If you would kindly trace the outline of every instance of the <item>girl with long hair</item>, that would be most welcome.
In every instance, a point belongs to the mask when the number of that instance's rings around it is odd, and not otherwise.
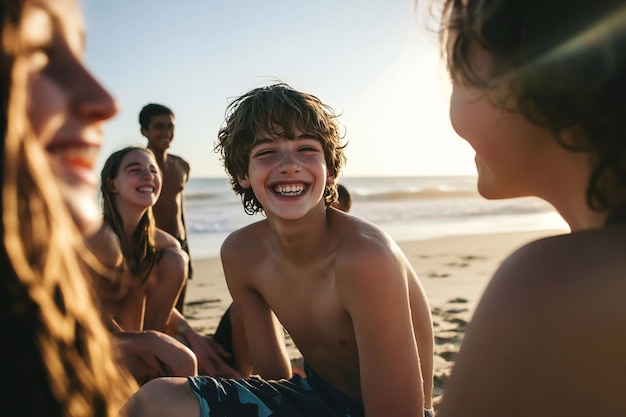
[[[94,277],[94,284],[102,306],[105,318],[120,343],[125,361],[138,382],[143,383],[157,376],[183,376],[196,375],[199,370],[204,373],[237,375],[235,371],[225,365],[223,357],[227,355],[220,345],[210,338],[198,334],[175,308],[175,304],[184,283],[189,259],[174,237],[156,227],[152,209],[160,194],[162,177],[154,156],[148,148],[128,147],[112,153],[106,161],[101,174],[101,189],[104,219],[104,228],[90,240],[90,245],[98,258],[115,272]]]
[[[0,5],[0,74],[2,157],[1,251],[2,271],[0,282],[2,385],[0,400],[3,415],[83,417],[95,416],[112,417],[117,415],[124,401],[137,387],[116,360],[111,342],[93,301],[86,276],[86,270],[100,267],[84,246],[84,238],[99,230],[101,219],[94,194],[98,182],[93,169],[102,139],[102,124],[117,112],[116,102],[93,77],[82,62],[84,31],[81,15],[74,0],[1,0]]]

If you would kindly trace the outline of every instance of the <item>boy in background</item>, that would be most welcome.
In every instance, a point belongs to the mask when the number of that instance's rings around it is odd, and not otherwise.
[[[150,103],[143,107],[139,115],[139,121],[142,135],[146,137],[148,141],[147,148],[153,152],[162,174],[162,192],[157,202],[153,207],[153,212],[157,227],[174,236],[180,243],[182,248],[189,256],[189,261],[187,279],[192,279],[192,264],[187,239],[187,233],[184,214],[183,190],[189,178],[190,166],[187,161],[177,155],[169,154],[168,150],[173,140],[175,125],[175,118],[172,110],[161,104]],[[185,280],[175,308],[183,315],[187,284]]]
[[[345,212],[349,212],[351,208],[352,204],[352,196],[349,190],[343,185],[338,183],[336,186],[337,187],[338,197],[336,201],[332,205],[333,207]]]
[[[218,147],[235,193],[242,196],[245,211],[250,214],[263,212],[264,219],[233,232],[222,245],[221,254],[226,280],[235,304],[240,308],[247,332],[254,377],[238,380],[210,377],[162,378],[149,382],[131,398],[124,411],[135,417],[176,415],[180,417],[253,416],[325,416],[412,417],[432,414],[431,405],[433,373],[433,332],[430,311],[424,291],[413,269],[400,249],[383,230],[368,222],[330,207],[337,197],[335,182],[345,161],[341,136],[334,112],[312,95],[299,92],[283,83],[252,90],[229,105],[225,127],[220,130]],[[306,378],[293,375],[284,342],[283,325],[303,355]]]

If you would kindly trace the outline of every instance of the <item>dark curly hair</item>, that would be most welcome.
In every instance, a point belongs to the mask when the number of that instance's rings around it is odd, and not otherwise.
[[[448,68],[453,81],[481,89],[494,104],[506,110],[520,112],[532,123],[550,129],[561,146],[572,151],[584,151],[593,155],[593,165],[586,192],[587,203],[594,210],[610,212],[626,204],[626,3],[622,0],[444,0],[442,10],[443,16],[440,37],[443,53],[447,54]],[[490,74],[485,77],[478,76],[472,65],[471,52],[476,45],[490,54]],[[502,84],[506,85],[507,96],[502,95]],[[575,133],[565,138],[564,129]]]
[[[233,190],[241,196],[245,212],[251,215],[264,210],[251,188],[245,189],[238,183],[238,177],[247,175],[250,154],[256,131],[261,129],[278,134],[277,129],[280,130],[280,135],[290,139],[295,139],[295,130],[307,131],[317,136],[321,143],[329,173],[338,176],[345,162],[343,139],[337,120],[337,116],[331,107],[323,103],[315,96],[297,91],[288,85],[280,82],[269,86],[254,89],[232,101],[227,109],[224,126],[220,129],[214,151],[220,153],[222,162],[229,176]],[[336,185],[326,187],[325,194],[326,207],[337,200]]]

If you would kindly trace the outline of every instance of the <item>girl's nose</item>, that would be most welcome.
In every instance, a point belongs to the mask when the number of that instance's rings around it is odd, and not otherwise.
[[[73,100],[73,105],[75,112],[84,118],[93,122],[107,120],[114,116],[118,111],[118,106],[115,100],[111,95],[94,77],[84,66],[82,62],[78,61],[75,63],[80,67],[79,74],[75,79],[75,96]]]
[[[146,179],[152,179],[152,178],[157,175],[148,169],[147,169],[143,171],[143,177]]]

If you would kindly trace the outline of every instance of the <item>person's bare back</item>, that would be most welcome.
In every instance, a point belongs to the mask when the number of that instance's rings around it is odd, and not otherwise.
[[[518,415],[616,415],[613,411],[626,409],[623,391],[626,381],[624,362],[621,358],[626,347],[626,334],[615,329],[626,329],[626,304],[622,301],[626,292],[625,225],[617,225],[601,229],[582,231],[535,241],[517,250],[503,262],[487,288],[466,335],[445,395],[455,402],[443,401],[438,412],[447,415],[458,415],[459,410],[464,409],[467,416],[508,415],[513,407]],[[480,410],[468,405],[482,401]]]

